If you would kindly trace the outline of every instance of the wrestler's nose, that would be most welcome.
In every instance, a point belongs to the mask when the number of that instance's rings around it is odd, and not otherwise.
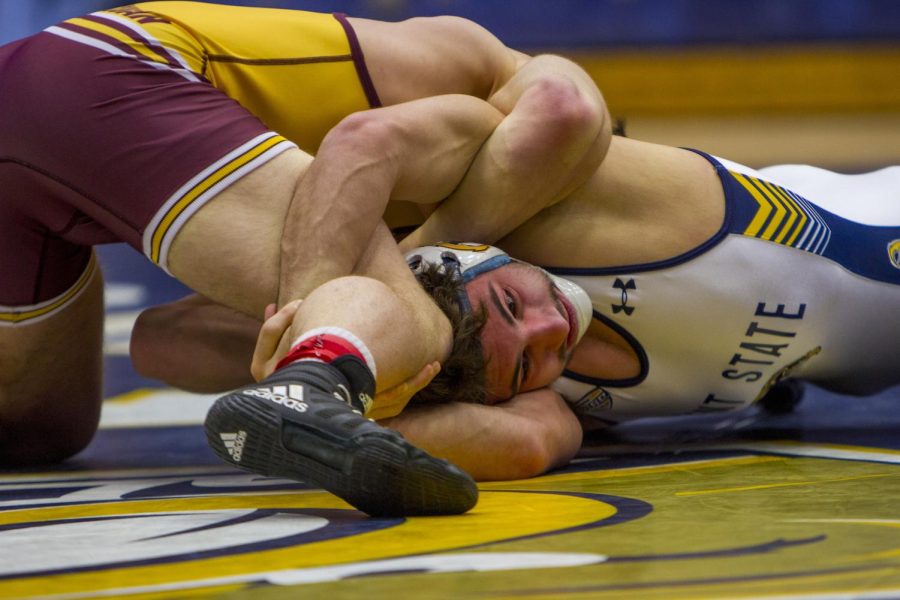
[[[541,311],[537,311],[526,320],[526,338],[533,353],[538,356],[548,353],[558,353],[560,348],[565,344],[567,338],[569,326],[565,318],[554,308],[550,308]]]

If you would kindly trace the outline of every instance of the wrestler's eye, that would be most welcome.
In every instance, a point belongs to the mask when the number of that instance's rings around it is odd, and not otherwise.
[[[517,317],[517,305],[516,301],[508,291],[504,291],[505,299],[507,308],[512,316]]]

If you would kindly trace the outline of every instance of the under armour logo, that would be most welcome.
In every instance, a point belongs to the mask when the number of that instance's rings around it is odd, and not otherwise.
[[[626,316],[630,316],[636,308],[627,305],[628,301],[628,290],[632,290],[636,289],[636,285],[634,279],[629,279],[627,284],[617,277],[612,287],[619,289],[621,293],[621,305],[611,305],[612,307],[613,314],[617,314],[624,311]]]

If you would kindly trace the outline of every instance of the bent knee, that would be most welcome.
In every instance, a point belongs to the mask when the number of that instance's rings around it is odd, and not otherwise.
[[[0,466],[9,467],[57,463],[73,456],[85,448],[93,438],[99,424],[99,392],[98,399],[88,405],[82,403],[80,411],[70,410],[54,411],[55,403],[44,403],[41,410],[17,411],[9,410],[9,404],[1,405],[0,416]],[[71,398],[60,398],[61,406],[73,406]]]

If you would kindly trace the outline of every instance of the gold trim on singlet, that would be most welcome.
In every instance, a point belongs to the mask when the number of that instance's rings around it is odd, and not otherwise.
[[[292,142],[273,132],[267,132],[249,141],[226,155],[205,169],[186,183],[165,202],[144,231],[143,240],[143,250],[147,258],[167,270],[167,255],[170,245],[185,222],[207,202],[238,179],[287,149],[297,147]]]
[[[44,31],[83,45],[90,46],[112,55],[131,58],[155,68],[172,71],[190,81],[199,82],[204,79],[201,73],[202,56],[198,48],[191,45],[189,36],[183,35],[164,43],[144,28],[118,14],[102,11],[71,19],[45,29]]]
[[[92,251],[90,259],[84,271],[75,283],[66,291],[52,299],[32,305],[12,307],[0,305],[0,327],[7,326],[14,326],[34,322],[48,317],[62,310],[77,298],[85,289],[97,271],[97,261],[95,255]]]

